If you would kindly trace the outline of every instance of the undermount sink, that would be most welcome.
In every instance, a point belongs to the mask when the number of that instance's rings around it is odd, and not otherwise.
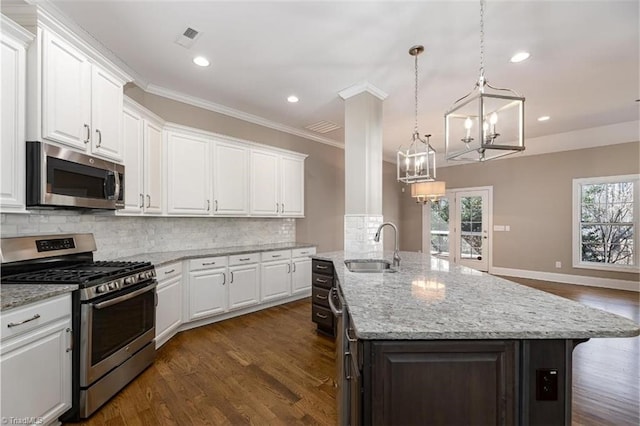
[[[381,259],[353,259],[343,261],[350,272],[369,273],[396,272],[396,270],[391,266],[391,262]]]

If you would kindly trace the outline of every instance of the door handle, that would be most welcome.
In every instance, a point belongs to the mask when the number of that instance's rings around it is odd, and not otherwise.
[[[207,211],[210,211],[210,201],[211,200],[207,199]]]
[[[216,200],[214,200],[214,211],[217,212],[218,210],[218,201]]]
[[[142,208],[144,207],[144,194],[140,193],[139,196],[140,194],[140,203],[139,207]]]
[[[101,131],[98,129],[96,129],[96,132],[98,136],[98,141],[96,145],[96,147],[100,147],[101,145]]]
[[[91,132],[90,127],[88,124],[84,124],[84,128],[86,129],[86,137],[84,141],[85,144],[88,144],[90,141],[90,134]]]
[[[230,283],[233,283],[233,279],[234,275],[233,276],[233,271],[231,271],[230,274]]]
[[[146,195],[147,199],[147,206],[145,207],[150,208],[150,202],[151,198],[149,194]]]

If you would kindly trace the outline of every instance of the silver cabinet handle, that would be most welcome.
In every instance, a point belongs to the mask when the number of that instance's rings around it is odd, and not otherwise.
[[[284,213],[285,211],[285,206],[283,202],[281,205],[281,212]]]
[[[279,203],[276,202],[275,205],[276,203],[276,213],[280,212],[279,211]]]
[[[344,353],[344,368],[345,380],[349,381],[352,379],[351,372],[351,363],[350,359],[352,355],[349,351],[348,351]]]
[[[73,336],[72,329],[70,328],[66,328],[65,332],[68,333],[69,333],[69,345],[67,349],[66,348],[66,352],[71,352],[73,349]]]
[[[352,328],[349,328],[345,329],[345,336],[348,342],[353,343],[357,342],[357,340],[359,339],[350,337],[349,333],[351,329]]]
[[[7,324],[7,327],[10,328],[14,327],[33,321],[39,319],[41,316],[39,314],[35,314],[33,317],[26,319],[16,323],[10,322],[12,323]]]
[[[296,272],[296,263],[293,263],[293,272]]]
[[[316,268],[321,270],[325,270],[329,268],[326,266],[320,265],[316,265]]]
[[[102,140],[101,135],[101,131],[98,129],[96,129],[96,132],[98,136],[98,141],[96,145],[96,147],[100,147],[101,145]]]
[[[90,136],[91,132],[90,127],[88,124],[84,124],[84,128],[86,129],[86,137],[84,141],[85,144],[88,144],[90,141]]]
[[[230,283],[233,283],[233,271],[231,271],[230,274]]]
[[[149,194],[146,195],[147,201],[147,206],[145,207],[150,208],[150,204],[151,198]]]
[[[165,275],[168,274],[175,272],[175,269],[172,269],[168,271],[165,271]]]
[[[316,294],[316,298],[320,299],[321,300],[327,300],[327,296],[319,295],[321,294]]]
[[[237,260],[241,261],[248,261],[252,259],[249,258],[241,258]]]
[[[337,309],[334,303],[333,302],[333,295],[336,294],[336,289],[334,286],[329,294],[328,301],[331,310],[335,316],[341,316],[343,312],[342,309]]]
[[[216,200],[214,200],[214,204],[215,206],[214,211],[217,212],[218,210],[218,201]]]
[[[223,275],[223,281],[222,285],[225,285],[226,283],[226,275],[225,273],[221,274]]]
[[[142,208],[144,207],[144,194],[140,193],[139,196],[140,194],[140,203],[139,207]]]
[[[207,211],[210,211],[210,201],[211,200],[207,199]]]
[[[288,268],[287,273],[291,273],[291,264],[287,264]]]
[[[316,316],[322,319],[327,319],[328,317],[329,316],[320,313],[316,313]]]
[[[278,258],[282,256],[283,255],[272,255],[272,258]]]
[[[325,279],[316,278],[316,282],[325,283],[326,283],[329,281]]]
[[[214,261],[212,262],[204,262],[201,264],[202,266],[215,265],[216,262]]]

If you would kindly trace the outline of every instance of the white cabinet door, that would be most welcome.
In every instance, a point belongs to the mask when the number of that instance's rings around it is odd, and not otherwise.
[[[97,66],[93,64],[91,83],[92,88],[91,93],[92,153],[118,161],[122,161],[122,119],[123,97],[123,87],[119,80]]]
[[[278,189],[279,179],[278,167],[279,157],[276,153],[252,150],[250,155],[251,159],[250,180],[251,204],[251,214],[263,216],[278,216],[280,209]]]
[[[177,276],[159,283],[157,292],[158,302],[156,309],[156,349],[163,344],[173,335],[182,322],[182,293],[181,276]]]
[[[310,258],[300,258],[292,260],[292,295],[303,293],[310,290],[312,285],[312,279],[311,275],[312,267],[312,262]]]
[[[3,211],[25,211],[25,206],[25,101],[26,55],[25,46],[2,34],[0,41],[0,124],[0,206]]]
[[[207,215],[211,208],[210,197],[209,149],[211,141],[193,136],[169,132],[167,140],[167,183],[168,187],[167,200],[169,214]]]
[[[242,145],[217,141],[215,145],[213,159],[214,191],[214,214],[229,215],[243,215],[249,213],[248,204],[248,158],[249,152],[248,148]]]
[[[289,296],[291,293],[290,275],[291,267],[289,260],[276,262],[267,262],[261,264],[261,301],[264,302]]]
[[[71,406],[71,375],[72,351],[66,351],[71,345],[70,333],[72,321],[68,318],[39,328],[35,331],[3,342],[3,348],[0,356],[1,382],[1,410],[3,419],[23,419],[41,417],[43,425],[54,421]]]
[[[202,270],[189,273],[189,319],[194,320],[225,312],[227,308],[226,268],[218,268],[216,269]]]
[[[259,301],[259,272],[257,264],[237,266],[229,268],[229,309],[236,309],[257,304]]]
[[[42,137],[84,150],[90,141],[91,135],[90,111],[91,105],[91,65],[85,55],[53,34],[47,31],[43,31],[42,38],[43,49],[42,86]]]
[[[282,156],[280,164],[280,175],[281,179],[280,200],[281,205],[280,211],[283,216],[304,216],[304,159],[292,158]]]
[[[144,209],[145,213],[162,213],[162,194],[163,176],[162,169],[163,149],[162,128],[150,122],[145,122],[144,127]]]
[[[123,114],[123,157],[126,173],[125,175],[124,212],[137,213],[141,213],[144,205],[143,168],[144,170],[143,155],[143,119],[137,112],[125,107]]]

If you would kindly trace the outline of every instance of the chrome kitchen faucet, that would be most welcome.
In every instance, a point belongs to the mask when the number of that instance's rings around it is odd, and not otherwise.
[[[395,245],[393,257],[393,266],[397,268],[400,266],[400,261],[401,259],[399,255],[398,234],[398,230],[396,225],[390,222],[383,222],[378,228],[374,237],[375,242],[380,242],[381,231],[384,226],[391,226],[394,230],[395,241]]]

